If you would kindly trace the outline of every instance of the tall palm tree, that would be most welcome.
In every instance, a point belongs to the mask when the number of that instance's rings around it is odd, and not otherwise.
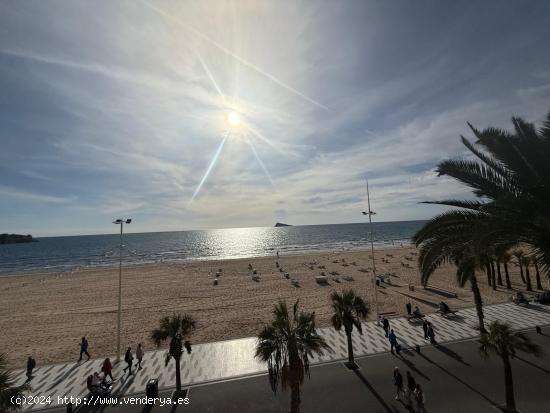
[[[526,280],[524,274],[522,261],[524,256],[523,251],[519,250],[515,250],[513,253],[513,254],[516,258],[519,266],[520,272],[520,276],[523,283],[526,284]]]
[[[504,268],[505,276],[506,288],[508,289],[512,289],[512,287],[509,274],[508,264],[511,260],[511,256],[509,253],[505,252],[499,257],[499,261],[502,262]]]
[[[488,333],[482,336],[480,340],[480,353],[484,358],[488,358],[491,353],[498,355],[502,360],[504,367],[505,395],[506,401],[506,409],[510,412],[516,412],[516,406],[514,394],[511,360],[515,355],[517,350],[538,356],[540,355],[541,351],[540,347],[530,341],[528,337],[522,333],[512,333],[511,329],[509,325],[498,321],[494,321],[488,325]]]
[[[532,285],[530,275],[529,266],[531,263],[531,258],[528,256],[524,256],[522,259],[522,263],[524,267],[525,271],[526,287],[527,291],[532,291]]]
[[[20,403],[15,403],[11,400],[14,400],[18,397],[22,397],[25,391],[29,389],[29,385],[25,384],[17,386],[12,372],[7,367],[7,363],[5,354],[0,354],[0,411],[5,412],[10,412],[18,410],[22,407]]]
[[[539,290],[543,290],[543,287],[541,281],[539,268],[538,264],[538,260],[536,257],[532,257],[532,261],[535,267],[536,275],[536,283],[537,287],[535,287]]]
[[[517,117],[511,118],[514,128],[513,133],[494,128],[479,130],[468,124],[478,141],[472,143],[462,136],[462,142],[475,157],[474,159],[454,159],[442,161],[437,168],[438,175],[452,178],[471,188],[477,199],[469,201],[453,200],[444,200],[431,203],[455,207],[469,212],[472,216],[470,223],[483,222],[485,229],[484,233],[478,233],[473,243],[487,245],[505,243],[525,246],[531,249],[533,254],[539,258],[541,270],[548,274],[550,270],[550,185],[550,112],[539,131],[533,125]]]
[[[335,290],[331,295],[332,304],[333,310],[333,314],[331,319],[333,327],[339,332],[343,326],[347,338],[348,350],[348,368],[356,368],[353,351],[352,338],[352,334],[354,325],[362,335],[362,328],[361,321],[367,317],[369,310],[367,303],[360,297],[356,295],[352,289],[344,291],[340,294]]]
[[[272,389],[275,393],[280,385],[283,391],[289,386],[291,392],[290,413],[300,413],[300,387],[303,382],[305,374],[309,374],[309,358],[315,354],[322,354],[323,350],[329,348],[324,339],[317,334],[315,327],[315,313],[299,312],[299,304],[297,300],[290,314],[285,302],[279,302],[273,309],[273,319],[270,325],[264,327],[259,334],[255,357],[267,363],[269,379]]]
[[[176,366],[176,398],[182,393],[181,384],[180,362],[185,348],[188,354],[192,353],[190,342],[184,339],[195,329],[196,324],[191,316],[176,314],[170,317],[164,317],[160,320],[159,327],[153,330],[150,337],[158,348],[164,342],[169,340],[169,349],[166,355],[165,364],[167,366],[171,358],[174,358]]]
[[[497,282],[499,286],[503,286],[503,283],[501,271],[501,263],[499,259],[497,257],[496,259],[496,266],[495,264],[497,271]]]

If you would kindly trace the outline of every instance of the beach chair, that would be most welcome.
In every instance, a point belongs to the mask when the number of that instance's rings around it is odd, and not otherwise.
[[[328,283],[328,277],[324,275],[319,275],[321,276],[315,276],[315,279],[318,284],[327,285]]]
[[[296,279],[292,279],[291,282],[293,286],[298,288],[299,286],[299,281]]]

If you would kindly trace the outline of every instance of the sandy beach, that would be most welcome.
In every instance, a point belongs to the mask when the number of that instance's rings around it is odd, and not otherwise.
[[[195,343],[224,340],[255,335],[261,326],[270,320],[273,304],[280,299],[292,302],[299,298],[302,308],[316,312],[319,327],[329,325],[331,313],[329,297],[333,290],[352,288],[371,302],[371,318],[375,318],[374,292],[372,285],[372,264],[369,251],[344,251],[301,255],[230,260],[156,264],[125,267],[123,271],[123,326],[122,347],[142,342],[146,350],[155,349],[148,336],[161,317],[177,312],[191,314],[197,321],[197,328],[191,339]],[[39,365],[78,359],[80,337],[85,335],[89,339],[91,357],[96,358],[114,355],[116,347],[116,329],[118,268],[97,268],[64,273],[35,274],[0,278],[0,351],[6,352],[11,367],[23,368],[27,355],[33,354]],[[419,275],[416,266],[416,250],[411,247],[402,247],[375,251],[377,272],[396,273],[391,277],[392,285],[382,285],[378,295],[380,312],[391,312],[390,317],[404,314],[406,301],[419,306],[423,312],[433,312],[437,303],[444,299],[453,308],[471,307],[473,303],[469,288],[461,289],[456,285],[453,267],[443,267],[433,276],[430,286],[457,293],[457,298],[447,298],[435,290],[424,290],[419,284]],[[479,280],[485,304],[507,301],[512,293],[501,287],[494,291],[486,285],[485,275],[480,273]],[[517,267],[509,265],[514,289],[522,289]],[[276,266],[276,260],[291,278],[299,280],[300,288],[295,288]],[[317,284],[314,277],[323,272],[330,278],[327,286]],[[253,281],[249,263],[261,277],[258,282]],[[222,269],[218,285],[214,285],[215,273]],[[354,277],[352,281],[343,280],[344,276]],[[409,290],[409,283],[416,287],[414,291]]]

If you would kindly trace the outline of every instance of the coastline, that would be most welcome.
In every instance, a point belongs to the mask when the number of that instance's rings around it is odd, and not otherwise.
[[[329,298],[332,291],[352,288],[372,305],[369,319],[375,319],[375,311],[370,252],[362,251],[331,251],[281,256],[278,260],[285,272],[300,282],[300,288],[295,288],[277,269],[274,256],[220,260],[193,261],[127,266],[123,268],[122,344],[134,347],[141,341],[147,351],[154,348],[148,336],[161,317],[177,312],[190,313],[197,321],[197,329],[191,338],[194,343],[209,342],[253,336],[270,319],[273,305],[280,299],[290,303],[299,298],[302,309],[316,312],[318,327],[330,326],[331,308]],[[78,342],[83,335],[89,339],[92,357],[108,357],[114,352],[116,337],[118,267],[76,270],[72,272],[40,273],[0,277],[0,348],[6,352],[11,367],[21,367],[29,354],[33,354],[40,365],[72,360],[78,356]],[[453,267],[440,268],[429,285],[456,293],[458,298],[446,298],[420,287],[414,247],[377,249],[375,253],[377,273],[392,272],[392,285],[382,286],[378,292],[380,311],[403,315],[405,302],[410,301],[426,313],[433,312],[439,301],[444,300],[454,309],[472,306],[471,292],[456,285]],[[512,293],[501,289],[493,291],[480,279],[480,286],[485,304],[507,301]],[[329,286],[318,285],[314,277],[322,272],[329,276]],[[515,288],[520,288],[518,270],[511,266],[510,274]],[[247,264],[254,266],[260,276],[260,282],[253,281]],[[213,284],[215,273],[222,268],[218,286]],[[408,289],[409,282],[416,286],[414,293]],[[342,276],[352,276],[354,281],[345,281]]]
[[[103,269],[107,270],[120,267],[117,259],[116,262],[87,265],[76,264],[70,265],[63,265],[25,269],[18,271],[4,271],[0,267],[0,278],[29,276],[36,275],[46,275],[62,273],[72,273],[82,271]],[[276,257],[276,249],[271,249],[261,254],[253,255],[247,254],[240,256],[205,256],[182,258],[151,260],[145,260],[141,262],[125,262],[124,257],[122,264],[124,269],[129,269],[146,265],[178,264],[184,263],[210,261],[226,261],[248,259],[254,259]],[[366,252],[370,251],[370,244],[353,247],[341,247],[341,249],[337,249],[329,247],[323,248],[302,248],[287,249],[283,251],[284,256],[294,256],[316,254],[324,254],[334,252]],[[414,246],[410,240],[400,239],[378,241],[374,243],[374,251],[405,247],[403,248],[409,248]],[[395,246],[392,242],[399,244]]]

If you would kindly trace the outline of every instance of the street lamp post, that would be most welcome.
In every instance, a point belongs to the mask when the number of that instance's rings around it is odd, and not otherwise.
[[[371,210],[370,203],[370,196],[369,191],[368,180],[366,180],[367,192],[368,212],[364,211],[361,213],[364,215],[368,215],[369,221],[370,236],[371,250],[371,254],[373,269],[373,281],[375,296],[377,322],[378,323],[379,318],[379,306],[377,294],[377,289],[376,276],[377,278],[374,251],[374,236],[372,224],[372,215],[377,214]]]
[[[129,224],[133,221],[130,219],[117,219],[112,223],[120,226],[120,233],[119,256],[119,272],[118,295],[118,309],[117,332],[117,356],[116,361],[119,362],[121,354],[121,344],[120,340],[121,336],[121,307],[122,285],[122,255],[123,241],[122,243],[123,228],[124,224]]]

